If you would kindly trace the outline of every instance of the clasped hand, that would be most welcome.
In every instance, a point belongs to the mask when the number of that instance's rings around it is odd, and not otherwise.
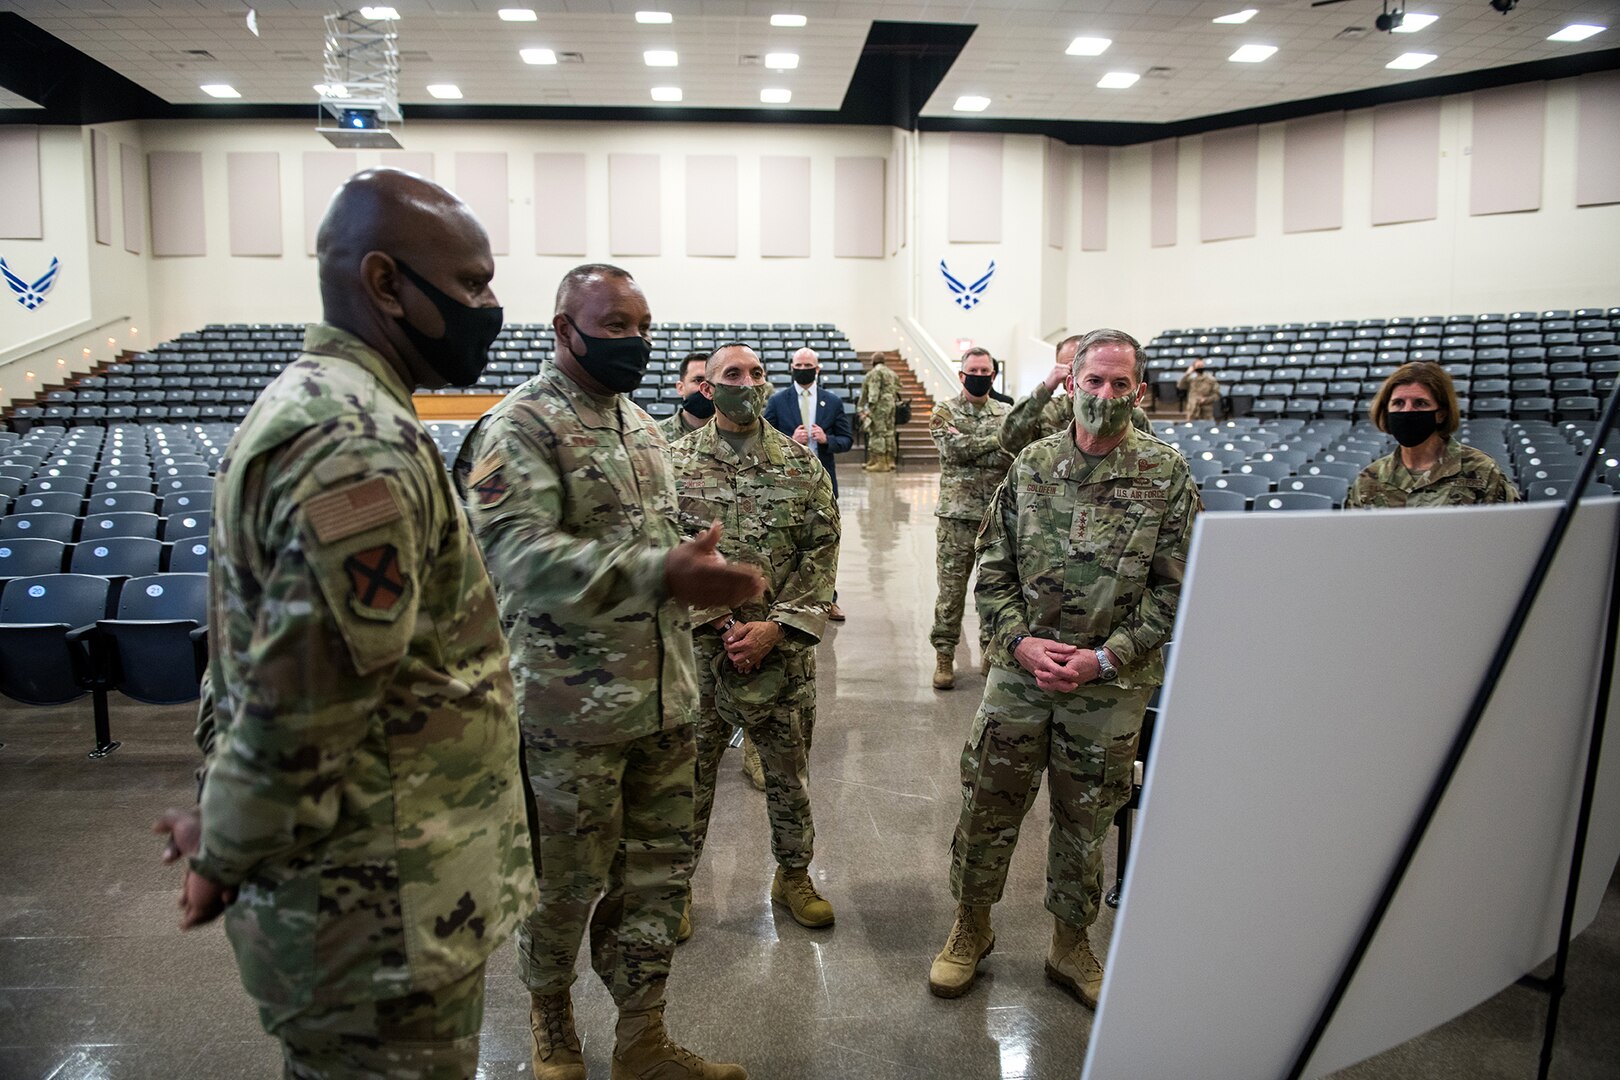
[[[800,445],[807,445],[810,440],[824,445],[827,441],[827,437],[823,428],[819,425],[812,424],[808,429],[802,424],[796,428],[793,437],[794,441]]]
[[[740,673],[746,674],[756,670],[771,651],[782,639],[783,631],[777,623],[769,621],[738,623],[722,633],[722,639],[729,659]]]
[[[1018,643],[1014,658],[1035,677],[1038,687],[1044,691],[1069,692],[1096,680],[1099,674],[1099,666],[1093,649],[1072,646],[1053,640],[1028,636]]]
[[[207,924],[217,918],[236,897],[236,889],[216,883],[187,867],[178,904],[181,911],[180,929],[187,930]],[[199,849],[201,833],[200,813],[195,809],[189,811],[169,809],[152,826],[153,833],[168,837],[161,857],[166,865],[195,855]]]

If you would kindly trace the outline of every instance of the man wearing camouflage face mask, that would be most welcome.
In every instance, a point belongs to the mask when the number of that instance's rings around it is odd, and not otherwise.
[[[773,853],[778,864],[770,894],[803,926],[821,929],[834,923],[833,909],[817,891],[808,874],[814,835],[806,769],[815,713],[815,651],[831,606],[840,538],[840,519],[829,476],[808,449],[761,420],[769,388],[756,350],[738,343],[722,346],[709,357],[705,387],[716,407],[715,421],[672,446],[682,533],[696,536],[716,520],[722,524],[721,556],[738,563],[758,566],[767,584],[763,594],[739,604],[692,609],[699,687],[694,849],[701,856],[714,796],[718,766],[734,726],[753,737],[763,769]]]
[[[929,988],[938,996],[955,997],[970,989],[980,961],[994,946],[989,907],[1001,897],[1021,821],[1034,799],[1043,770],[1049,774],[1052,823],[1048,851],[1046,905],[1056,918],[1046,975],[1095,1008],[1104,974],[1087,938],[1101,896],[1101,846],[1116,810],[1129,798],[1138,736],[1148,697],[1164,676],[1161,648],[1172,629],[1198,497],[1187,466],[1177,451],[1132,426],[1131,413],[1142,387],[1145,359],[1134,338],[1105,328],[1081,338],[1066,382],[1076,417],[1069,429],[1033,443],[1020,453],[993,498],[978,537],[977,607],[991,643],[992,671],[961,761],[963,807],[952,845],[950,881],[960,907],[947,943],[932,965]]]

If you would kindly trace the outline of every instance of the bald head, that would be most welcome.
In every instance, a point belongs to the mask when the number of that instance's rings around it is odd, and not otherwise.
[[[448,376],[441,353],[467,345],[463,338],[452,338],[445,311],[454,315],[456,307],[493,308],[500,306],[490,286],[495,270],[487,234],[469,208],[446,189],[419,176],[394,169],[374,169],[354,174],[335,194],[317,233],[317,254],[324,321],[349,332],[378,352],[410,385],[443,386]],[[425,347],[439,357],[437,364],[422,352]],[[476,378],[475,370],[459,372]]]
[[[487,234],[468,206],[446,189],[417,175],[393,169],[373,169],[354,174],[334,195],[317,233],[317,254],[323,303],[329,312],[355,304],[362,289],[361,265],[367,253],[380,252],[403,262],[454,295],[439,278],[447,271],[454,275],[470,269],[481,272],[486,286],[494,271]]]

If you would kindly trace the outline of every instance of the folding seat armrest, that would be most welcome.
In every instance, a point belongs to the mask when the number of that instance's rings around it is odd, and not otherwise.
[[[110,670],[111,660],[104,635],[97,622],[67,630],[64,636],[67,643],[76,681],[84,688],[92,690],[103,690],[115,685],[117,675]]]
[[[209,655],[208,638],[208,626],[205,624],[192,630],[190,636],[193,648],[193,656],[195,672],[200,683],[207,669]]]

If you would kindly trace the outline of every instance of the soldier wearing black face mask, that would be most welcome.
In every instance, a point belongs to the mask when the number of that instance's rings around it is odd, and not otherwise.
[[[712,400],[701,392],[706,381],[704,373],[708,352],[691,352],[682,360],[680,376],[675,385],[676,394],[681,398],[681,407],[673,414],[657,424],[670,444],[708,423],[715,410]]]
[[[1440,366],[1426,361],[1404,364],[1388,377],[1369,409],[1372,421],[1401,444],[1395,452],[1371,464],[1358,476],[1345,501],[1346,508],[1371,508],[1457,506],[1520,501],[1519,492],[1489,456],[1456,440],[1459,405],[1451,378]]]

